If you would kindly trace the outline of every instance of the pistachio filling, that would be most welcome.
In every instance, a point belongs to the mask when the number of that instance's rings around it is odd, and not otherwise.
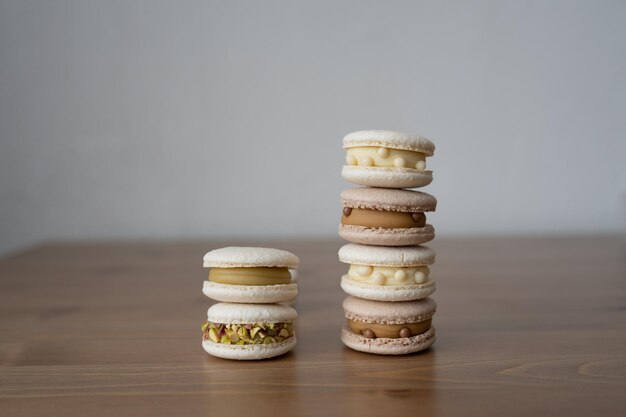
[[[240,323],[232,324],[214,323],[207,320],[201,327],[203,334],[203,341],[209,340],[216,343],[241,345],[268,344],[281,342],[289,338],[294,336],[293,323],[262,323],[246,324]]]
[[[251,267],[249,268],[241,267],[239,268],[211,268],[208,277],[209,281],[225,284],[236,285],[268,285],[291,284],[291,275],[288,268],[270,267]]]
[[[388,211],[368,209],[344,207],[341,222],[345,225],[352,225],[376,228],[405,228],[424,227],[426,223],[426,217],[424,213],[420,212],[411,213],[407,212]]]
[[[430,329],[432,319],[430,319],[414,323],[390,324],[368,323],[359,322],[354,320],[348,319],[347,322],[349,329],[353,332],[368,338],[395,338],[412,337],[424,333]]]
[[[423,284],[427,282],[430,270],[426,265],[407,267],[387,267],[363,265],[351,264],[349,268],[348,275],[350,278],[360,282],[364,282],[376,285],[386,286]]]
[[[394,167],[399,168],[411,168],[421,171],[425,170],[425,154],[413,151],[389,148],[381,147],[366,146],[362,147],[355,147],[346,149],[346,164],[354,166]]]

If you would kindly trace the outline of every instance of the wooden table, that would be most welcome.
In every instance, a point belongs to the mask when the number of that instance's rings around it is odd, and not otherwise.
[[[200,326],[210,302],[200,291],[206,272],[201,266],[202,255],[209,249],[237,242],[155,244],[47,245],[0,260],[0,416],[170,416],[174,415],[249,416],[367,416],[506,415],[626,416],[626,278],[623,241],[616,237],[570,237],[556,238],[440,239],[433,244],[439,259],[432,269],[439,286],[434,296],[440,307],[434,319],[439,338],[431,350],[407,357],[382,357],[355,352],[343,347],[338,336],[343,322],[339,277],[346,268],[336,260],[340,241],[264,242],[293,251],[301,257],[298,342],[297,350],[279,359],[256,362],[233,362],[210,357],[200,348]]]

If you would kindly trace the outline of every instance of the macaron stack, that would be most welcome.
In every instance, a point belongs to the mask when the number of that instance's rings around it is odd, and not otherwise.
[[[432,171],[426,170],[426,157],[434,155],[435,145],[429,140],[420,136],[391,131],[355,131],[344,137],[343,146],[347,153],[346,164],[342,170],[342,177],[349,182],[364,186],[345,190],[341,194],[343,213],[338,235],[350,242],[339,250],[339,261],[349,264],[348,272],[341,279],[341,288],[350,295],[342,302],[347,323],[342,332],[342,340],[346,346],[358,351],[389,355],[407,354],[423,350],[431,346],[435,339],[435,329],[430,325],[437,306],[428,296],[435,291],[435,283],[430,277],[429,265],[435,262],[434,250],[420,244],[433,240],[435,235],[434,228],[426,222],[426,213],[435,211],[437,202],[433,195],[405,189],[426,186],[432,181]]]
[[[207,314],[207,320],[202,326],[202,345],[205,351],[214,356],[227,359],[249,360],[264,359],[281,355],[293,349],[297,342],[294,329],[297,313],[292,307],[280,303],[292,301],[297,297],[297,285],[292,278],[291,269],[295,271],[299,263],[298,257],[290,252],[269,248],[247,247],[227,247],[208,252],[203,259],[203,267],[211,268],[203,287],[203,293],[213,299],[221,302],[210,307]]]

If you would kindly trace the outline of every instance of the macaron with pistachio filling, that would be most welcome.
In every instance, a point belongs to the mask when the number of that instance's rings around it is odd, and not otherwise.
[[[207,321],[202,324],[202,346],[207,353],[220,358],[242,360],[251,360],[266,359],[284,354],[293,349],[297,342],[294,327],[297,314],[295,310],[287,305],[277,304],[251,304],[219,303],[210,307],[207,314]]]
[[[436,310],[436,304],[432,299],[426,298],[421,300],[397,302],[388,302],[367,300],[349,296],[342,302],[347,322],[342,331],[341,337],[343,342],[347,347],[362,352],[386,355],[401,355],[421,351],[431,346],[435,340],[435,330],[431,325],[432,318]]]
[[[435,235],[434,228],[426,222],[426,213],[436,209],[437,200],[429,194],[416,191],[379,188],[360,187],[344,190],[341,194],[341,201],[343,208],[339,234],[342,238],[354,243],[387,246],[398,246],[417,245],[432,240]]]
[[[392,188],[413,188],[425,186],[432,182],[432,171],[426,169],[426,158],[434,154],[435,146],[430,140],[420,136],[394,131],[373,130],[351,132],[343,138],[343,147],[346,151],[346,163],[342,170],[342,176],[345,180],[357,184],[375,187]]]
[[[203,262],[204,267],[210,268],[208,278],[204,283],[203,290],[204,294],[218,301],[246,303],[273,303],[293,300],[297,295],[297,284],[292,281],[292,274],[289,270],[298,268],[299,258],[292,253],[282,250],[270,248],[248,247],[227,247],[211,251],[204,255]]]
[[[346,293],[360,298],[383,301],[407,301],[425,298],[435,291],[435,283],[430,277],[430,271],[429,267],[435,260],[435,252],[427,246],[414,246],[394,247],[374,246],[351,243],[341,247],[338,254],[340,261],[349,264],[348,272],[341,278],[341,287]]]

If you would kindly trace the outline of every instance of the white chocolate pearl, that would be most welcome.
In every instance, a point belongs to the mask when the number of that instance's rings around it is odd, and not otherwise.
[[[385,284],[386,280],[386,278],[381,272],[377,272],[373,274],[371,278],[372,282],[373,282],[378,285],[382,285]]]
[[[399,269],[400,270],[396,270],[394,274],[394,279],[399,282],[404,282],[407,278],[408,276],[405,270]]]
[[[371,166],[373,165],[373,161],[371,157],[367,156],[360,161],[362,166]]]
[[[372,267],[370,266],[359,266],[357,269],[357,273],[361,276],[368,276],[370,275],[372,271]]]
[[[349,165],[357,165],[358,161],[357,160],[353,155],[347,155],[346,159],[346,163]]]
[[[389,156],[389,150],[386,148],[382,147],[378,149],[377,152],[380,157],[385,158]]]
[[[421,161],[416,162],[416,169],[422,171],[424,170],[426,166],[425,161],[419,160]]]
[[[417,284],[421,284],[426,282],[427,281],[427,277],[425,273],[423,271],[419,271],[419,270],[415,272],[415,281]]]
[[[394,165],[397,167],[405,167],[406,163],[406,161],[404,158],[400,157],[394,159]]]

